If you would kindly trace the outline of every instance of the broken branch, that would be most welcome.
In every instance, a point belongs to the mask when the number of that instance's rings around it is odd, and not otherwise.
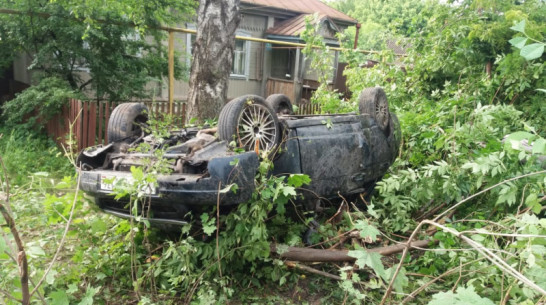
[[[271,252],[277,254],[282,258],[292,261],[305,262],[353,262],[357,259],[348,255],[348,250],[329,250],[308,248],[292,247],[288,247],[285,249],[280,250],[276,245],[271,245]],[[401,252],[405,249],[406,243],[374,248],[365,250],[368,252],[373,253],[378,253],[385,256],[395,254]],[[429,240],[420,240],[412,243],[413,246],[420,247],[426,247],[433,241]]]
[[[289,267],[299,269],[311,273],[319,275],[332,279],[339,281],[343,279],[339,276],[328,273],[314,268],[291,261],[287,261],[286,260],[285,265]]]

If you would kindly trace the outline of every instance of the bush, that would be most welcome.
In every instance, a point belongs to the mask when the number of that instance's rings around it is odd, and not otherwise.
[[[49,77],[41,80],[38,84],[27,89],[18,95],[12,100],[5,103],[2,107],[3,113],[2,115],[7,126],[18,126],[28,128],[36,127],[38,122],[38,118],[48,120],[61,111],[63,106],[66,105],[69,98],[78,96],[76,92],[72,90],[67,82],[55,77]]]

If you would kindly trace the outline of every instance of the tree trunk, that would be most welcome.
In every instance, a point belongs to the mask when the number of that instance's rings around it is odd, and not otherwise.
[[[201,122],[205,119],[218,117],[220,110],[226,101],[229,76],[231,72],[235,39],[235,32],[240,22],[239,11],[240,0],[200,0],[197,15],[197,32],[195,42],[192,47],[192,63],[189,87],[187,119],[196,118]]]

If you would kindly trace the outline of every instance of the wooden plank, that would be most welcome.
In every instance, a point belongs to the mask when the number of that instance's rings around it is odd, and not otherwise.
[[[104,102],[103,101],[99,101],[98,104],[98,134],[97,138],[98,144],[104,144],[103,133],[103,129],[104,125],[103,123],[104,119],[103,114],[104,114],[103,110],[104,106]]]
[[[182,103],[182,125],[185,125],[186,121],[187,105],[186,103]]]
[[[83,108],[82,106],[83,102],[78,100],[77,102],[76,100],[76,125],[75,123],[76,129],[76,135],[75,133],[77,143],[78,151],[82,149],[83,149],[83,134],[82,130],[83,120]]]
[[[67,141],[67,136],[69,133],[70,124],[68,119],[69,113],[70,104],[68,104],[63,107],[62,114],[59,124],[60,129],[61,128],[63,135],[62,139],[62,143],[66,145]]]
[[[97,120],[97,102],[90,102],[89,105],[89,117],[88,142],[88,146],[92,146],[96,145],[96,140]]]
[[[82,128],[82,141],[80,150],[85,148],[89,146],[88,143],[88,125],[89,121],[88,108],[88,102],[84,100],[83,105],[83,110],[81,114],[82,116],[83,121]]]
[[[110,115],[110,103],[109,101],[105,101],[105,122],[104,131],[105,129],[104,136],[104,144],[108,144],[108,126]]]

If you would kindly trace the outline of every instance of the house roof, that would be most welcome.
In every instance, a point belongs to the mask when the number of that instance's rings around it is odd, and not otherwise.
[[[311,14],[302,14],[292,18],[284,21],[271,28],[267,29],[266,34],[272,35],[287,36],[299,36],[304,29],[306,24],[304,19]],[[326,15],[319,15],[318,22],[321,22],[325,20],[330,20]],[[336,31],[340,31],[335,25],[335,23],[331,22],[331,26],[333,26]]]
[[[335,20],[343,21],[349,23],[356,24],[358,21],[318,0],[242,0],[241,2],[261,7],[269,7],[292,12],[307,14],[318,13],[321,15],[325,15]]]

